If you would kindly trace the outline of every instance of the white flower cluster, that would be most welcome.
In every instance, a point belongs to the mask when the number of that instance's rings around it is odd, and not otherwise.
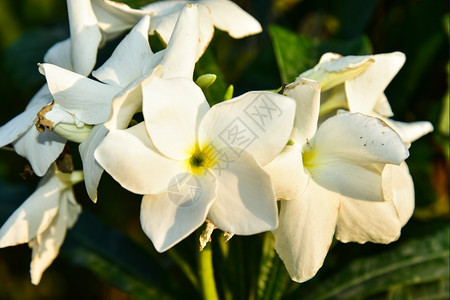
[[[33,98],[25,111],[0,128],[0,148],[11,143],[17,153],[27,158],[36,174],[44,177],[37,189],[7,221],[0,230],[0,248],[28,242],[33,248],[31,271],[32,283],[38,284],[43,273],[57,255],[67,229],[74,225],[81,209],[74,198],[72,186],[83,178],[80,171],[65,173],[54,163],[63,151],[67,139],[78,143],[88,196],[96,203],[99,181],[104,169],[127,190],[143,195],[140,215],[142,228],[158,251],[165,251],[189,235],[207,220],[223,231],[245,236],[273,230],[276,249],[293,280],[302,282],[313,277],[322,264],[334,236],[341,241],[390,243],[399,237],[401,228],[410,217],[414,208],[414,187],[405,161],[411,142],[432,130],[429,122],[406,124],[389,119],[393,115],[383,91],[406,60],[402,53],[344,57],[330,53],[324,55],[317,66],[301,75],[280,93],[253,91],[210,107],[201,88],[192,81],[195,64],[211,41],[215,27],[228,32],[235,39],[261,32],[261,25],[230,0],[161,1],[136,9],[107,0],[67,0],[71,37],[49,49],[39,69],[48,82]],[[105,63],[94,71],[98,47],[132,28]],[[168,47],[153,54],[147,37],[155,32]],[[131,122],[136,113],[143,113],[143,123]],[[277,199],[281,202],[279,213]]]

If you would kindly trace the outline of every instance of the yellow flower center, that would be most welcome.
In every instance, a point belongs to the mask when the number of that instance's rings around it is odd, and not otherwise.
[[[215,149],[209,145],[207,145],[201,148],[197,145],[195,145],[190,152],[190,156],[186,161],[189,172],[195,175],[202,175],[205,171],[213,166],[217,162]]]

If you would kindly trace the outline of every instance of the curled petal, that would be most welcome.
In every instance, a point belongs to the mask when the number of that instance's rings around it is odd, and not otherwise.
[[[377,101],[388,85],[404,64],[406,58],[404,54],[400,52],[393,52],[393,53],[373,55],[374,63],[362,73],[346,81],[345,86],[349,107],[351,112],[358,112],[366,114],[370,114],[374,108]]]
[[[395,206],[398,215],[400,220],[401,226],[404,226],[411,217],[413,213],[415,205],[414,197],[414,184],[407,165],[404,161],[400,166],[392,165],[387,165],[383,173],[383,187],[386,191],[386,189],[391,188],[393,192],[385,193],[385,197],[389,200],[388,195],[392,195],[392,201]],[[385,176],[386,172],[391,172],[391,176]],[[385,181],[392,180],[390,183]]]
[[[242,9],[236,4],[231,1],[225,0],[202,0],[200,3],[208,8],[215,26],[222,31],[227,31],[232,38],[241,38],[262,32],[262,28],[258,21]]]
[[[73,70],[77,73],[86,76],[91,72],[96,62],[97,52],[102,36],[97,24],[97,19],[92,8],[90,0],[68,0],[67,3],[70,28],[72,51],[71,49]]]
[[[91,0],[92,8],[98,21],[98,25],[101,30],[104,40],[110,40],[114,38],[119,34],[129,29],[139,22],[139,20],[149,13],[147,13],[140,10],[132,9],[127,4],[106,0]]]
[[[433,126],[430,122],[426,121],[408,122],[402,122],[396,121],[389,119],[382,119],[397,132],[405,143],[409,146],[413,142],[425,135],[433,131]]]
[[[285,94],[296,101],[296,111],[293,131],[292,132],[291,138],[301,146],[306,143],[307,140],[312,138],[316,132],[319,114],[320,102],[320,86],[318,82],[309,79],[299,78],[294,82],[285,87]]]
[[[90,198],[93,202],[97,202],[97,188],[102,174],[104,170],[96,160],[95,161],[94,153],[97,148],[103,140],[103,139],[109,131],[101,124],[95,126],[89,134],[87,138],[79,145],[79,150],[81,157],[83,165],[84,180],[85,182],[87,192]]]
[[[161,63],[164,68],[164,78],[170,78],[183,77],[188,79],[192,79],[196,60],[197,60],[197,50],[199,47],[199,19],[197,6],[185,6],[179,15],[178,20],[169,41],[163,58]]]

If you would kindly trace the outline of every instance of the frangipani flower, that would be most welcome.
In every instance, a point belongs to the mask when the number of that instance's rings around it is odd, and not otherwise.
[[[70,42],[71,49],[70,54],[72,59],[73,67],[68,69],[82,75],[89,75],[95,65],[97,56],[97,51],[100,45],[105,42],[116,37],[120,34],[131,28],[143,17],[148,14],[140,10],[132,9],[125,4],[107,0],[67,0],[71,39],[60,43],[66,43]]]
[[[176,77],[192,77],[195,61],[195,55],[197,48],[198,24],[197,7],[186,7],[181,14],[171,41],[166,49],[154,55],[148,43],[149,16],[144,17],[123,40],[115,50],[111,57],[103,66],[92,73],[100,82],[88,78],[51,64],[41,64],[40,71],[45,75],[54,100],[51,109],[43,114],[45,125],[60,133],[58,126],[73,124],[70,139],[81,130],[81,138],[76,142],[81,142],[79,150],[83,161],[83,168],[87,190],[90,197],[95,203],[97,199],[97,188],[103,169],[95,160],[93,154],[96,148],[108,131],[103,124],[108,120],[107,127],[112,128],[126,128],[134,114],[141,110],[142,102],[141,84],[152,80],[153,76],[161,76],[165,78]],[[95,126],[91,132],[89,128],[87,133],[83,130],[86,124]],[[162,65],[163,69],[157,67],[158,63]]]
[[[123,4],[111,1],[95,0],[67,0],[71,37],[61,42],[57,43],[49,49],[44,58],[44,62],[53,64],[65,69],[74,71],[83,75],[88,75],[94,67],[98,48],[101,42],[105,41],[130,28],[140,20],[146,13],[138,10],[134,10]],[[45,130],[38,132],[33,126],[37,120],[37,113],[54,99],[45,84],[34,96],[24,111],[0,128],[0,147],[13,143],[15,151],[20,155],[28,159],[34,172],[39,176],[43,176],[47,171],[50,165],[61,153],[67,140],[51,131]]]
[[[405,55],[400,52],[392,52],[394,53],[360,56],[347,56],[343,57],[339,54],[329,53],[324,54],[317,65],[312,69],[300,74],[298,78],[308,78],[318,81],[321,85],[321,115],[323,119],[335,113],[339,108],[343,108],[356,113],[356,112],[371,116],[380,117],[400,135],[404,141],[418,138],[424,134],[431,132],[433,128],[430,122],[423,121],[408,123],[398,122],[387,118],[393,117],[393,113],[386,97],[384,91],[388,85],[404,64],[405,60]]]
[[[378,220],[390,230],[389,225],[393,222],[382,223],[391,219],[398,220],[398,216],[393,206],[381,207],[377,209],[376,205],[386,200],[382,177],[383,168],[388,164],[401,164],[408,156],[408,151],[399,135],[379,119],[355,113],[342,113],[326,120],[317,129],[320,100],[320,88],[318,83],[307,79],[298,79],[295,83],[288,85],[285,91],[286,95],[293,97],[297,102],[297,109],[293,132],[291,138],[294,142],[294,146],[287,146],[283,153],[265,168],[271,175],[278,197],[291,200],[282,201],[278,228],[274,231],[275,239],[275,249],[284,263],[293,280],[303,282],[314,276],[322,264],[332,240],[335,228],[343,223],[350,226],[356,231],[364,231],[376,234],[379,228],[371,228],[370,225],[348,222],[346,214],[363,218],[368,214],[377,214]],[[365,202],[374,204],[374,210],[348,211]]]
[[[363,56],[350,56],[342,57],[338,54],[328,53],[324,54],[316,67],[298,76],[318,79],[327,91],[321,93],[321,107],[322,119],[336,112],[336,108],[341,107],[347,109],[351,112],[360,113],[380,118],[398,133],[408,147],[417,139],[433,130],[432,123],[425,121],[406,123],[392,120],[393,113],[385,95],[384,90],[403,65],[405,61],[405,54],[398,52],[393,53]],[[353,208],[342,199],[343,207],[348,207],[347,211],[354,208],[351,218],[349,213],[345,219],[349,223],[341,222],[337,226],[336,238],[343,242],[352,241],[362,243],[369,241],[380,243],[388,243],[398,238],[401,228],[412,215],[414,208],[414,187],[406,162],[399,166],[393,165],[386,166],[383,172],[383,189],[387,200],[383,203],[372,204],[363,202],[353,203]],[[396,212],[400,218],[391,217],[380,223],[380,217],[375,213],[370,214],[362,213],[357,217],[356,211],[375,211],[375,206],[384,207],[391,206],[390,211],[394,217]],[[353,226],[354,222],[368,225],[363,227],[371,227],[373,233],[377,227],[380,231],[376,234],[358,229]],[[387,214],[380,211],[381,215],[387,216]],[[346,213],[342,208],[342,214]]]
[[[149,237],[158,251],[165,251],[184,238],[200,226],[207,218],[222,230],[238,234],[247,235],[274,229],[277,225],[277,206],[269,176],[261,167],[277,156],[287,143],[292,126],[295,107],[294,101],[287,97],[268,92],[251,92],[214,106],[210,109],[200,88],[191,81],[183,78],[165,79],[155,78],[150,84],[143,86],[143,106],[144,122],[125,130],[111,130],[94,154],[96,158],[109,174],[125,188],[135,193],[144,195],[141,207],[141,223],[144,231]]]
[[[45,130],[41,133],[34,126],[38,118],[37,115],[41,109],[52,101],[52,96],[46,83],[33,97],[23,112],[4,125],[0,127],[0,148],[12,143],[16,152],[20,155],[28,159],[35,174],[42,176],[46,173],[49,167],[61,153],[67,140],[51,131]],[[63,68],[68,68],[72,66],[68,53],[70,53],[70,43],[62,43],[55,45],[48,50],[44,58],[44,61],[60,66]]]
[[[233,2],[228,0],[202,0],[192,1],[176,0],[174,1],[171,0],[167,1],[160,1],[152,3],[141,8],[152,15],[152,20],[150,30],[150,34],[157,33],[166,44],[168,42],[173,31],[174,26],[180,12],[187,3],[198,4],[200,25],[199,46],[197,54],[197,59],[203,54],[210,42],[214,33],[214,26],[221,30],[228,32],[231,37],[236,38],[241,38],[262,32],[262,28],[259,22]]]
[[[58,254],[65,237],[66,231],[74,225],[81,211],[81,207],[76,201],[73,192],[72,186],[77,183],[83,181],[83,175],[81,171],[75,171],[70,174],[59,172],[54,165],[41,180],[36,190],[10,217],[0,229],[0,248],[26,243],[32,248],[32,258],[30,268],[31,280],[33,284],[37,285],[40,281],[42,274],[50,265]]]

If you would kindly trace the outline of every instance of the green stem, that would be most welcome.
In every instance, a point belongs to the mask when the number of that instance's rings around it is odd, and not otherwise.
[[[213,300],[218,300],[219,298],[217,293],[214,275],[212,259],[212,252],[211,245],[207,244],[205,248],[199,253],[199,273],[201,282],[201,286],[204,299]]]

